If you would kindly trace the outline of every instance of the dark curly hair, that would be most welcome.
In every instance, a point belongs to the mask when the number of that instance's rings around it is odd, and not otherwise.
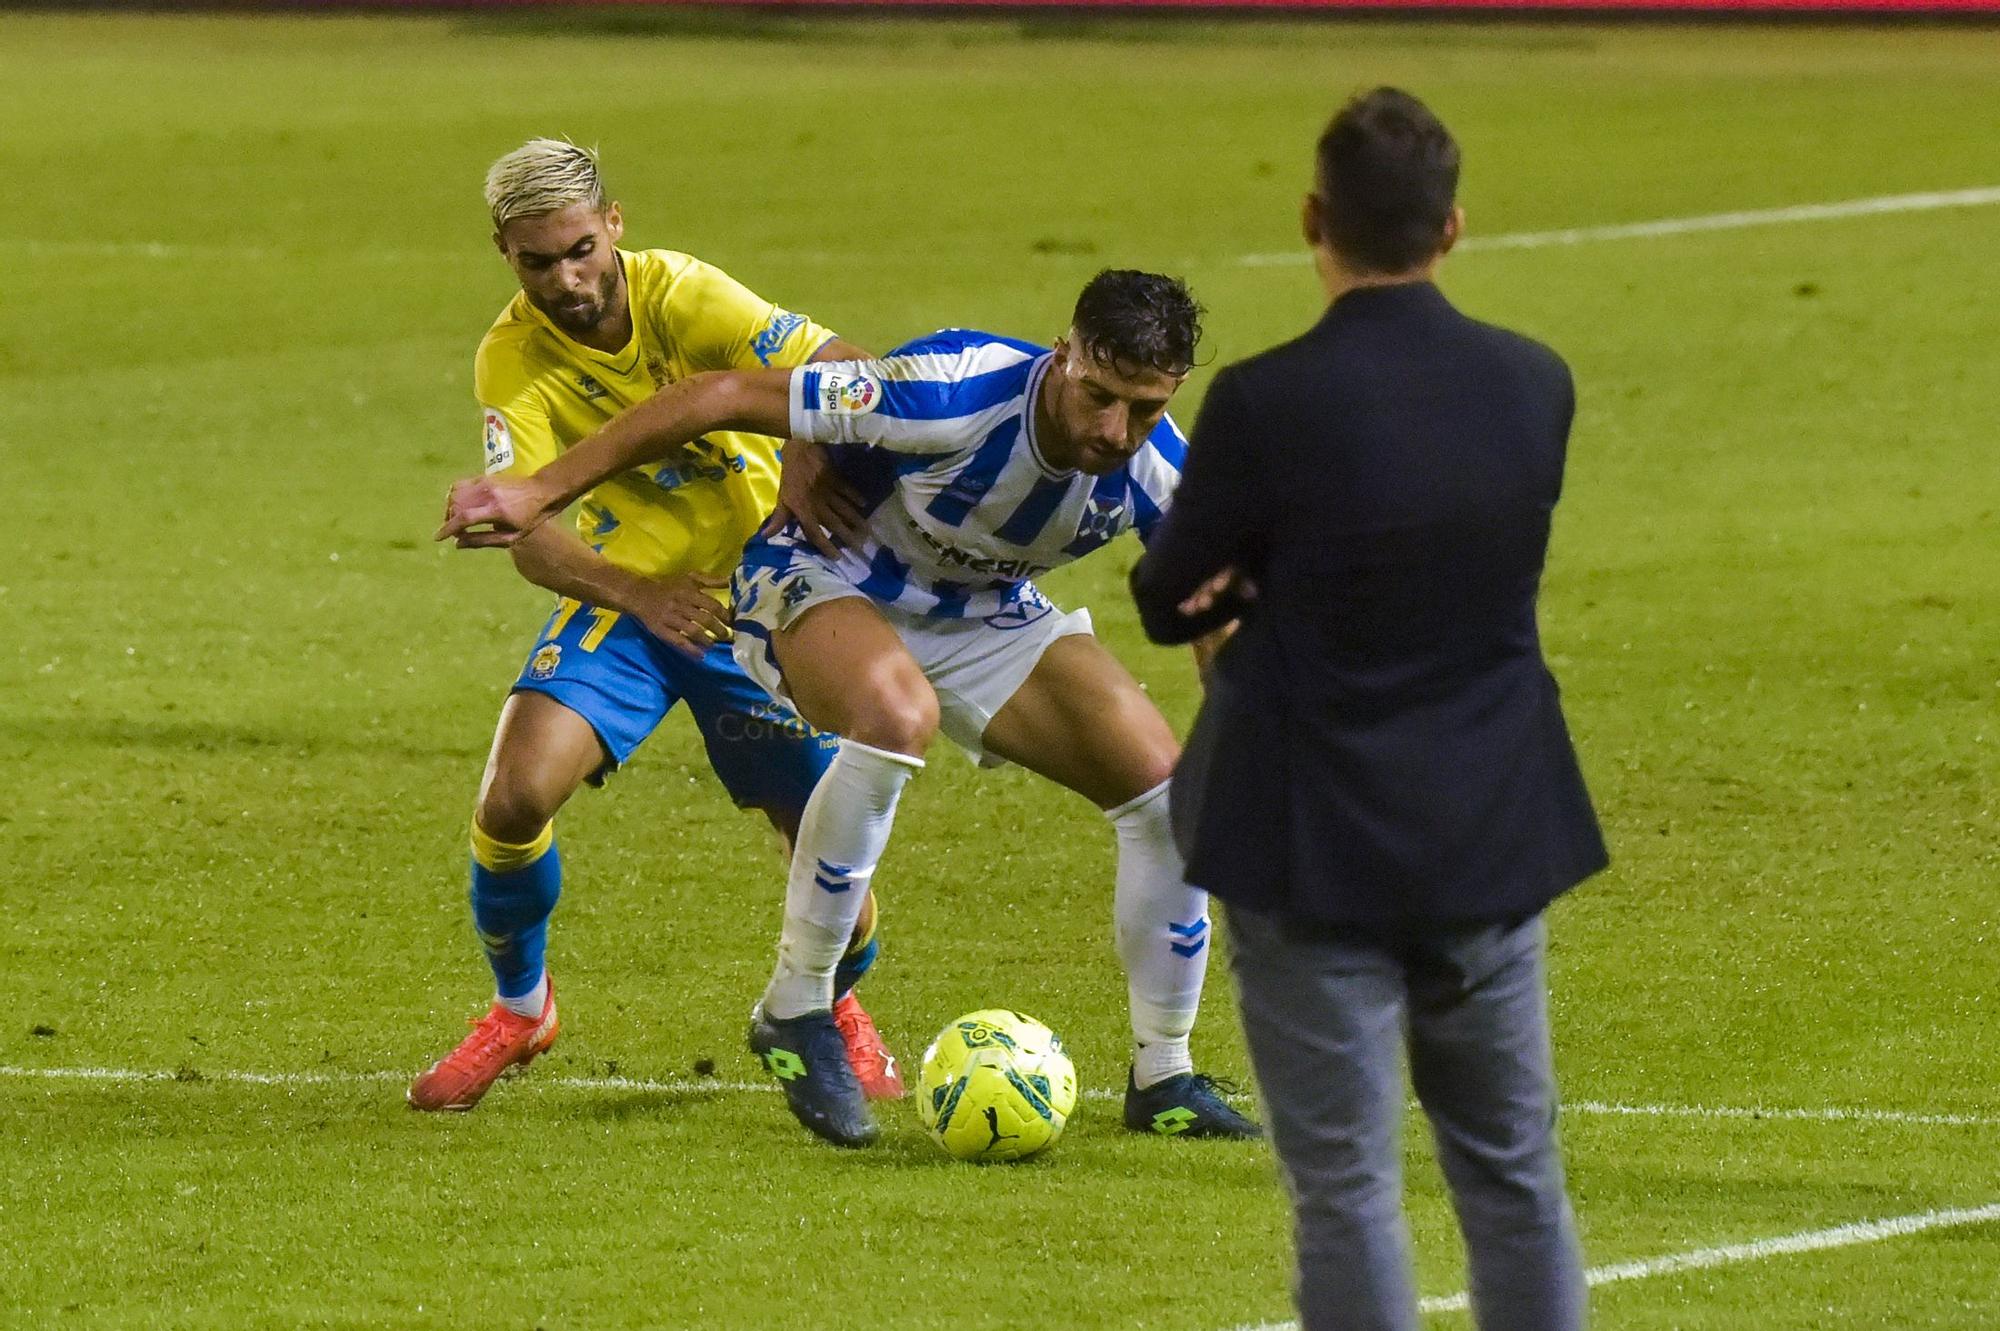
[[[1133,270],[1106,269],[1094,276],[1079,295],[1071,323],[1085,350],[1098,363],[1125,373],[1141,367],[1176,376],[1185,375],[1193,365],[1204,311],[1183,281],[1168,276]]]

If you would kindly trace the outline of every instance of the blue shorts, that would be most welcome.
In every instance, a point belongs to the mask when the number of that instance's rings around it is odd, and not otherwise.
[[[737,805],[793,814],[800,812],[837,748],[836,736],[811,729],[788,705],[774,700],[737,666],[728,644],[716,644],[698,660],[661,642],[630,617],[563,598],[539,636],[513,690],[544,693],[583,717],[593,727],[607,755],[607,765],[591,778],[595,784],[624,763],[678,701],[685,700],[704,741],[711,766]]]

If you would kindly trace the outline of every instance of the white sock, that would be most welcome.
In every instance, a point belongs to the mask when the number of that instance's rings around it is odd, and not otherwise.
[[[510,997],[496,994],[496,999],[504,1009],[516,1015],[532,1019],[541,1018],[549,991],[549,982],[545,969],[531,990],[519,996]]]
[[[1140,797],[1107,812],[1117,838],[1115,914],[1117,950],[1127,973],[1130,1016],[1134,1038],[1133,1077],[1141,1088],[1194,1069],[1187,1041],[1198,1011],[1209,951],[1208,893],[1184,881],[1184,862],[1173,840],[1168,815],[1168,783],[1163,783]]]
[[[776,1019],[831,1009],[834,970],[845,951],[869,891],[870,881],[888,841],[901,788],[924,764],[921,759],[878,749],[843,738],[836,756],[816,786],[802,814],[787,885],[785,911],[776,967],[762,1000],[765,1013]]]

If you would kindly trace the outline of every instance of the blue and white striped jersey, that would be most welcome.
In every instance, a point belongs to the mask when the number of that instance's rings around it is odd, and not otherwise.
[[[1035,438],[1034,403],[1054,353],[1028,343],[969,330],[949,330],[906,344],[876,361],[815,363],[792,372],[791,435],[828,444],[836,465],[870,505],[867,545],[844,556],[840,569],[875,600],[918,614],[984,618],[1002,612],[1033,577],[1089,553],[1131,528],[1147,540],[1170,502],[1185,458],[1186,438],[1166,417],[1127,464],[1101,477],[1051,467]],[[803,542],[792,532],[777,543]]]

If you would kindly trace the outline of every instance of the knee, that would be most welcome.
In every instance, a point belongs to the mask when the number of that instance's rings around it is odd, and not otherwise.
[[[1142,696],[1122,710],[1116,722],[1116,733],[1125,736],[1129,749],[1123,761],[1120,777],[1125,791],[1124,802],[1135,800],[1170,781],[1180,754],[1179,744],[1162,715]]]
[[[920,673],[896,663],[857,683],[858,702],[855,706],[846,737],[875,748],[920,758],[939,729],[941,711],[934,691]]]
[[[1552,1139],[1542,1143],[1517,1145],[1509,1148],[1469,1147],[1438,1135],[1438,1158],[1460,1212],[1486,1229],[1540,1229],[1567,1212],[1568,1198],[1560,1154]]]
[[[1349,1158],[1336,1160],[1322,1159],[1310,1164],[1288,1162],[1295,1216],[1303,1232],[1322,1234],[1392,1222],[1401,1216],[1401,1174],[1392,1161]]]
[[[1337,1160],[1321,1160],[1317,1169],[1300,1171],[1295,1177],[1298,1212],[1328,1218],[1340,1217],[1373,1219],[1400,1212],[1402,1195],[1401,1174],[1394,1161],[1386,1159],[1366,1159],[1350,1156]]]
[[[494,840],[512,845],[523,845],[535,840],[554,817],[562,802],[562,795],[545,789],[519,774],[502,770],[492,773],[482,788],[475,811],[475,820],[479,828]]]
[[[1300,1115],[1286,1111],[1282,1104],[1269,1105],[1274,1144],[1298,1218],[1328,1224],[1377,1219],[1400,1213],[1402,1189],[1401,1167],[1394,1126],[1396,1106],[1382,1105],[1378,1113],[1350,1105],[1336,1115]]]
[[[1166,745],[1142,755],[1135,765],[1133,775],[1136,796],[1153,790],[1170,781],[1178,758],[1178,751],[1173,745]]]

